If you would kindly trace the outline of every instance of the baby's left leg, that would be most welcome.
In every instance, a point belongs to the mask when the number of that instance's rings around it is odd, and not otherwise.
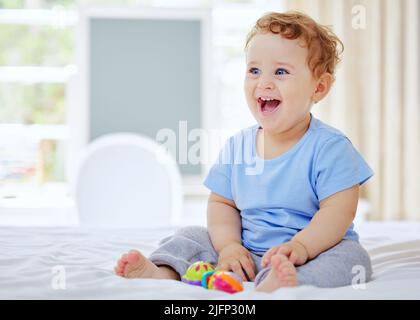
[[[319,255],[314,259],[309,261],[305,264],[296,268],[296,285],[312,285],[317,287],[328,288],[338,287],[367,282],[371,279],[372,271],[370,258],[367,252],[358,242],[350,240],[342,240],[340,243]],[[270,267],[261,270],[255,280],[255,285],[257,286],[268,276],[273,273]],[[273,288],[271,291],[278,288]],[[281,268],[276,269],[281,270]]]

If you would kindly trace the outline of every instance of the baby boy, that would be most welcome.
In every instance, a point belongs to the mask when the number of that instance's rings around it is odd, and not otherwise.
[[[359,187],[374,174],[347,137],[338,130],[316,119],[311,112],[313,105],[326,97],[334,81],[335,68],[339,60],[338,46],[343,44],[330,29],[317,23],[307,15],[297,12],[267,13],[259,19],[247,37],[245,48],[247,65],[244,86],[248,107],[258,124],[242,130],[228,140],[204,182],[211,191],[208,201],[207,228],[191,226],[179,229],[175,234],[162,240],[158,249],[147,258],[135,249],[123,255],[115,268],[116,274],[129,278],[179,279],[193,262],[201,260],[217,265],[217,269],[234,271],[245,280],[255,281],[256,291],[270,292],[279,288],[301,285],[312,285],[320,287],[338,287],[352,284],[357,272],[361,281],[369,281],[372,270],[369,256],[360,243],[352,222],[355,216],[359,194]]]

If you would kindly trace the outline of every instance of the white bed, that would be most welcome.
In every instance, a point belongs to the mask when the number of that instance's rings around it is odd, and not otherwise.
[[[280,289],[270,294],[254,292],[253,283],[246,283],[244,292],[232,295],[216,291],[211,291],[170,280],[128,280],[115,276],[112,271],[116,259],[124,252],[132,248],[138,248],[148,255],[156,246],[159,239],[173,231],[169,229],[140,230],[60,228],[28,228],[4,227],[0,228],[0,299],[420,299],[420,223],[365,223],[358,228],[362,243],[368,250],[372,259],[374,271],[374,279],[363,289],[356,289],[351,286],[332,289],[322,289],[308,286],[286,289]],[[65,289],[57,288],[57,270],[65,270]]]

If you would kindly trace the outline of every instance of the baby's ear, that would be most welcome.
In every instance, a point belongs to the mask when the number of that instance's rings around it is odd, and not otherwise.
[[[328,93],[334,81],[334,77],[329,73],[327,72],[322,75],[319,78],[316,83],[316,86],[315,91],[312,97],[312,100],[316,103],[323,99]]]

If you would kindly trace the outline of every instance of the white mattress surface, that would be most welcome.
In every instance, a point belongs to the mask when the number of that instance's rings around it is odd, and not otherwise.
[[[420,299],[420,223],[395,222],[391,223],[367,223],[360,225],[357,230],[361,237],[361,242],[369,252],[373,263],[374,279],[363,288],[355,288],[351,286],[331,289],[323,289],[307,286],[292,288],[283,288],[269,294],[256,292],[252,283],[245,283],[245,292],[232,295],[218,291],[212,291],[171,280],[131,279],[124,279],[113,274],[113,267],[121,254],[133,248],[138,249],[147,255],[157,247],[159,239],[172,233],[171,229],[140,230],[68,228],[28,228],[6,227],[0,228],[0,299]]]

